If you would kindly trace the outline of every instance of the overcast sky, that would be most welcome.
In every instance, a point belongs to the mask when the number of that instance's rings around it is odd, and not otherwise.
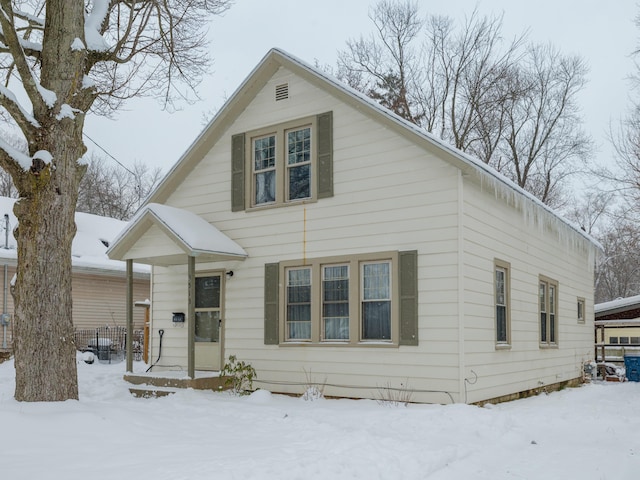
[[[129,165],[136,161],[159,166],[167,173],[204,127],[204,119],[220,108],[271,47],[278,47],[311,64],[317,60],[322,64],[335,65],[338,51],[344,49],[347,40],[371,32],[372,24],[368,16],[369,7],[376,4],[377,0],[237,0],[234,6],[222,16],[214,18],[210,25],[211,51],[214,62],[213,71],[203,82],[200,89],[201,101],[192,105],[183,105],[182,110],[173,113],[163,112],[159,103],[149,99],[131,101],[113,120],[92,118],[87,120],[86,133],[120,161]],[[640,43],[640,31],[633,22],[640,9],[634,0],[613,0],[609,2],[590,0],[538,0],[531,2],[508,0],[449,0],[445,2],[418,0],[422,13],[439,14],[462,20],[476,8],[483,15],[503,15],[503,33],[507,37],[518,35],[528,29],[530,40],[539,43],[551,43],[566,54],[579,54],[590,65],[589,84],[580,99],[586,128],[600,147],[596,160],[605,163],[612,151],[605,140],[610,121],[617,121],[624,113],[631,92],[627,77],[635,68],[630,54]],[[89,148],[96,149],[88,140]]]

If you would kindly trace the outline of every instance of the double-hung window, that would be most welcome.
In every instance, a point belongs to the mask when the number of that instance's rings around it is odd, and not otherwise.
[[[301,262],[289,261],[265,265],[265,344],[335,344],[353,345],[374,343],[384,345],[417,345],[417,251],[362,254],[350,256],[307,259]]]
[[[349,264],[344,264],[340,265],[326,265],[322,266],[322,310],[321,314],[322,328],[322,339],[326,341],[348,341],[350,336],[349,313]]]
[[[302,200],[311,198],[311,127],[307,127],[290,130],[286,132],[287,159],[286,164],[287,173],[286,178],[286,201]]]
[[[280,129],[266,135],[259,135],[252,138],[252,206],[261,206],[292,201],[310,199],[312,195],[312,150],[311,125],[288,130]]]
[[[286,305],[286,322],[287,338],[291,340],[311,340],[311,268],[306,267],[304,268],[293,268],[287,270]]]
[[[297,202],[313,200],[317,198],[316,187],[317,164],[316,153],[316,117],[310,117],[269,127],[248,133],[250,174],[246,178],[246,191],[250,192],[249,201],[250,208],[282,205]]]
[[[235,212],[311,202],[333,196],[333,112],[325,112],[319,114],[232,135],[231,140],[231,210]]]
[[[496,346],[508,346],[510,343],[510,310],[509,306],[510,298],[510,264],[497,260],[494,261],[495,314],[496,336]]]
[[[578,323],[585,323],[585,299],[583,298],[578,298],[577,301],[577,319]]]
[[[539,304],[540,326],[540,344],[543,346],[557,345],[557,335],[558,329],[557,320],[558,298],[558,284],[554,281],[541,276],[539,283]]]
[[[276,138],[275,134],[253,139],[253,160],[254,204],[259,205],[273,203],[276,199]]]
[[[384,262],[371,262],[363,263],[361,276],[362,280],[361,308],[362,326],[362,340],[370,340],[389,341],[391,338],[391,266],[389,261]]]

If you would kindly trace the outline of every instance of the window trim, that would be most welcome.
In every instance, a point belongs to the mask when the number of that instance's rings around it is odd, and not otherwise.
[[[352,303],[352,287],[351,283],[353,275],[352,270],[352,266],[350,262],[343,263],[323,263],[320,267],[320,279],[321,283],[319,287],[320,291],[320,341],[327,342],[334,342],[347,343],[351,341],[352,336],[351,329],[353,312]],[[349,326],[347,339],[333,338],[330,339],[326,338],[326,318],[324,314],[324,309],[325,305],[333,303],[343,303],[345,302],[327,301],[325,298],[325,275],[326,269],[332,267],[346,267],[347,269],[348,295],[346,303],[347,303]]]
[[[323,257],[314,259],[282,261],[278,264],[280,278],[286,279],[286,272],[293,268],[310,267],[312,288],[311,297],[312,308],[311,319],[311,341],[301,341],[287,339],[286,330],[286,287],[284,281],[278,293],[279,297],[279,345],[284,346],[289,345],[298,346],[302,345],[349,346],[381,346],[398,347],[400,343],[400,315],[399,266],[399,251],[339,256]],[[362,314],[360,305],[361,279],[362,264],[367,263],[373,263],[387,261],[390,265],[391,319],[391,340],[363,340],[362,335]],[[334,265],[349,265],[349,340],[324,340],[322,318],[322,275],[323,267]]]
[[[539,276],[537,291],[538,291],[537,299],[538,307],[538,337],[540,348],[557,348],[559,344],[559,285],[557,281],[543,275]],[[546,285],[546,298],[545,303],[547,316],[545,325],[547,339],[543,342],[541,327],[542,314],[540,298],[540,285]],[[550,294],[552,286],[556,294],[554,298],[555,302],[553,312],[550,308]],[[551,314],[554,318],[553,329],[553,335],[554,341],[551,341]]]
[[[494,297],[494,323],[495,333],[494,337],[496,349],[511,349],[511,263],[498,259],[494,259],[493,277]],[[499,269],[505,271],[504,288],[506,315],[505,324],[506,336],[506,340],[502,341],[498,339],[498,320],[497,309],[498,305],[497,290],[497,283],[496,273]]]
[[[245,177],[245,203],[247,211],[266,209],[295,204],[300,204],[316,202],[318,198],[317,178],[318,174],[318,124],[317,116],[309,116],[277,124],[246,132],[245,137],[245,168],[247,173]],[[287,153],[286,149],[288,132],[305,128],[310,128],[310,177],[309,182],[310,196],[299,199],[288,200],[289,192]],[[275,200],[267,203],[257,204],[256,199],[254,151],[254,141],[274,135],[275,139]]]
[[[586,318],[585,311],[586,303],[585,298],[579,297],[577,299],[577,321],[580,325],[585,323],[585,316]]]

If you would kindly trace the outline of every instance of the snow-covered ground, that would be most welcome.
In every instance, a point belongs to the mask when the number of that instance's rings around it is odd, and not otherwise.
[[[185,390],[164,398],[143,399],[131,397],[122,376],[126,365],[78,364],[80,400],[57,403],[18,403],[13,399],[14,383],[13,361],[0,364],[0,478],[9,480],[104,479],[164,480],[223,479],[305,480],[316,479],[454,479],[635,480],[640,478],[640,383],[599,383],[495,406],[435,405],[384,406],[373,400],[306,400],[259,391],[248,397],[234,397],[226,393]],[[136,364],[134,371],[144,371],[146,364]]]

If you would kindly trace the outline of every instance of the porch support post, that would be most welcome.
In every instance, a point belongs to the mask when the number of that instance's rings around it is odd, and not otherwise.
[[[195,378],[195,256],[188,256],[188,338],[188,376],[193,379]]]
[[[126,371],[131,374],[133,370],[133,347],[132,349],[133,342],[133,259],[126,259],[126,274],[127,278],[126,293],[126,346],[125,344],[126,352]]]

